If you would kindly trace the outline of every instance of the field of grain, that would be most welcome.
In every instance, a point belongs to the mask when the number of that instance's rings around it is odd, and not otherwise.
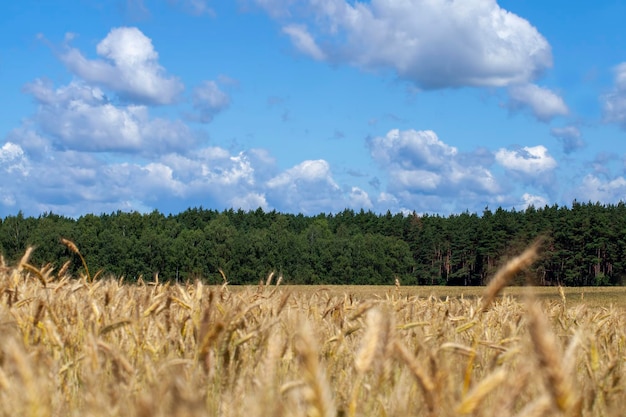
[[[155,282],[130,285],[114,279],[93,279],[87,274],[75,278],[28,265],[28,255],[16,266],[0,265],[0,413],[4,416],[472,416],[621,416],[626,403],[625,380],[626,317],[620,290],[606,289],[612,298],[602,301],[603,292],[589,289],[503,289],[509,276],[524,268],[523,262],[495,278],[488,288],[471,289],[387,287],[283,287],[271,278],[256,287],[206,286],[199,282],[173,285]]]
[[[295,286],[283,285],[283,290],[305,295],[324,292],[331,296],[342,296],[346,294],[361,300],[380,300],[392,295],[403,298],[427,298],[431,296],[444,300],[448,298],[478,298],[483,296],[485,288],[477,286],[471,287],[439,286],[402,286],[398,288],[391,286],[377,286],[373,285],[349,286],[330,285],[318,286]],[[587,307],[613,307],[626,308],[626,287],[563,287],[562,290],[566,298],[568,308],[583,304]],[[559,287],[508,287],[503,290],[501,296],[511,297],[521,302],[530,290],[534,297],[545,302],[558,302],[562,300]],[[245,287],[235,287],[229,289],[234,292],[247,289]]]

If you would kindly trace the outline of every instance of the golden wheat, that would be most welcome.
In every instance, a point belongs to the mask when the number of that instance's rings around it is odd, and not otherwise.
[[[226,284],[211,287],[200,283],[172,284],[158,280],[131,285],[112,278],[97,280],[86,272],[79,280],[68,277],[65,271],[53,275],[49,265],[39,269],[28,263],[30,249],[14,268],[4,264],[0,272],[0,416],[255,416],[519,416],[621,416],[626,402],[624,358],[626,354],[626,312],[621,308],[609,305],[597,307],[584,304],[553,289],[555,299],[523,301],[505,294],[498,299],[507,277],[529,266],[537,253],[525,254],[497,277],[497,292],[490,286],[484,299],[449,295],[441,298],[432,288],[432,296],[422,296],[420,290],[404,286],[364,296],[357,287],[330,288],[280,287],[280,276],[274,286],[271,274],[257,287],[231,287]]]

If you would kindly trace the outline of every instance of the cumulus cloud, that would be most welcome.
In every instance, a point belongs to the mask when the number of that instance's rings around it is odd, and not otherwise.
[[[90,86],[82,82],[71,82],[69,85],[61,87],[55,90],[51,81],[38,78],[33,82],[25,85],[23,91],[32,95],[40,104],[49,105],[61,105],[74,102],[82,102],[92,104],[103,102],[106,98],[103,92],[100,88]]]
[[[242,191],[241,187],[250,187],[255,185],[256,170],[247,153],[241,152],[234,155],[224,148],[218,147],[205,147],[187,155],[175,154],[166,155],[161,159],[162,163],[171,168],[173,172],[173,178],[185,186],[186,193],[197,195],[204,193],[221,192],[222,188],[233,187],[227,194]]]
[[[467,0],[460,2],[444,0],[373,0],[369,2],[351,2],[344,0],[308,0],[305,4],[283,0],[257,0],[258,4],[275,17],[289,22],[286,26],[293,43],[300,51],[317,59],[325,59],[337,63],[346,63],[368,69],[392,69],[401,77],[424,89],[470,86],[500,87],[528,82],[552,65],[551,48],[545,38],[526,20],[501,8],[495,0]],[[310,21],[311,29],[305,31],[299,11],[303,9],[316,15]]]
[[[488,167],[494,159],[484,155],[485,150],[473,153],[461,153],[454,147],[442,142],[434,132],[430,131],[401,130],[395,129],[390,131],[384,136],[369,139],[368,144],[372,157],[388,175],[387,190],[380,195],[389,197],[379,203],[398,201],[398,207],[412,207],[440,212],[445,209],[442,205],[444,201],[450,201],[454,198],[462,200],[464,204],[473,204],[477,201],[493,201],[502,191],[501,186]],[[456,208],[464,210],[468,206]]]
[[[264,194],[252,192],[242,196],[236,196],[230,200],[231,206],[234,208],[240,208],[244,210],[254,210],[260,208],[267,210],[269,206]]]
[[[393,187],[395,189],[404,189],[420,191],[429,191],[434,192],[440,187],[444,178],[438,173],[425,170],[416,169],[412,170],[406,169],[398,169],[392,173],[394,182]]]
[[[141,173],[132,181],[146,192],[143,201],[157,193],[165,198],[184,200],[186,205],[204,205],[208,202],[225,207],[252,209],[260,207],[264,209],[276,208],[280,210],[293,211],[313,214],[323,211],[341,210],[352,203],[361,202],[367,204],[367,193],[354,187],[349,193],[344,193],[334,179],[328,162],[321,160],[304,161],[273,176],[267,175],[275,170],[275,161],[264,150],[258,149],[232,154],[226,149],[218,147],[206,147],[185,156],[177,154],[166,155],[157,162],[141,167]]]
[[[329,163],[323,160],[304,161],[284,170],[279,170],[273,156],[265,148],[236,152],[217,146],[201,146],[201,134],[194,132],[183,121],[150,116],[149,104],[171,104],[183,87],[177,79],[166,75],[149,38],[135,28],[117,28],[96,46],[100,59],[88,60],[77,49],[67,48],[60,58],[77,77],[66,85],[57,86],[43,78],[24,85],[23,91],[33,97],[37,107],[36,113],[23,121],[22,126],[12,130],[0,144],[0,171],[4,176],[0,189],[0,215],[9,214],[15,205],[34,215],[47,211],[73,216],[89,212],[98,213],[122,209],[145,211],[157,207],[162,210],[176,212],[191,206],[258,208],[310,213],[339,210],[349,207],[372,207],[367,192],[351,185],[339,186],[334,180]],[[195,120],[207,122],[230,105],[230,98],[219,86],[233,86],[237,82],[222,76],[216,81],[205,81],[193,90],[191,97]]]
[[[60,54],[60,58],[70,71],[87,82],[96,84],[115,91],[119,96],[129,101],[150,104],[168,104],[174,102],[183,89],[183,85],[178,78],[167,75],[164,69],[158,62],[158,54],[153,47],[151,39],[144,35],[139,29],[132,27],[113,28],[109,33],[97,46],[96,53],[104,59],[89,60],[77,49],[69,47],[64,52]]]
[[[185,190],[185,184],[174,178],[174,171],[172,168],[161,162],[151,162],[140,168],[142,175],[143,179],[141,183],[143,190],[150,190],[164,192],[176,196],[181,196]]]
[[[8,143],[18,144],[25,154],[28,154],[30,159],[36,161],[50,154],[52,147],[50,141],[46,138],[29,128],[27,123],[27,125],[16,128],[9,132],[6,139]]]
[[[306,160],[272,178],[266,184],[269,197],[275,201],[280,201],[284,207],[293,210],[299,207],[304,213],[309,214],[327,210],[336,210],[345,207],[341,190],[333,178],[329,163],[324,160]]]
[[[372,204],[366,192],[358,187],[339,186],[333,177],[330,164],[323,160],[308,160],[284,170],[278,170],[274,159],[266,150],[258,149],[234,153],[222,147],[212,146],[197,148],[187,152],[175,152],[147,157],[135,156],[122,162],[105,154],[49,146],[49,151],[36,156],[36,161],[29,158],[30,154],[18,144],[32,138],[43,138],[25,128],[13,131],[11,136],[17,142],[5,142],[0,148],[0,169],[4,180],[1,185],[0,215],[6,215],[17,205],[24,208],[26,214],[36,214],[47,211],[73,216],[90,212],[97,213],[124,210],[149,211],[156,207],[165,211],[178,212],[191,206],[254,209],[258,207],[310,214],[341,210],[347,207],[370,208]]]
[[[399,202],[397,198],[393,195],[389,193],[385,192],[381,192],[378,197],[377,200],[378,203],[389,206],[396,206]]]
[[[525,209],[531,206],[538,208],[544,207],[548,204],[548,200],[543,196],[535,195],[527,193],[522,194],[522,209]]]
[[[23,150],[19,145],[11,142],[6,142],[0,149],[0,169],[9,174],[16,173],[23,176],[27,176],[29,173],[29,163]]]
[[[569,154],[584,147],[585,144],[581,136],[580,130],[574,126],[567,126],[559,128],[552,128],[550,132],[555,137],[562,142],[563,147],[563,151],[567,154]]]
[[[577,199],[580,201],[586,201],[612,203],[616,203],[619,201],[624,201],[626,196],[626,180],[623,176],[619,176],[605,180],[593,174],[588,174],[583,179],[575,194]]]
[[[230,97],[219,88],[218,84],[214,81],[206,81],[194,89],[193,94],[193,107],[198,113],[194,119],[203,123],[208,123],[212,121],[216,114],[227,108],[230,104]]]
[[[446,144],[439,140],[435,132],[429,130],[423,131],[417,131],[413,130],[401,131],[398,129],[393,129],[387,133],[385,137],[376,137],[369,140],[370,149],[374,158],[378,161],[384,164],[398,164],[402,166],[440,166],[452,157],[457,154],[457,149]]]
[[[190,155],[172,154],[166,155],[153,162],[139,163],[112,164],[105,169],[109,181],[120,186],[114,193],[120,200],[128,193],[146,205],[167,203],[172,208],[179,211],[191,206],[205,205],[203,206],[229,207],[235,204],[243,204],[244,195],[250,204],[253,200],[251,195],[257,192],[255,177],[258,167],[253,166],[245,153],[233,154],[223,148],[215,147],[201,148]]]
[[[569,112],[568,108],[563,99],[555,93],[546,88],[540,87],[534,84],[525,84],[512,86],[508,90],[510,100],[509,107],[512,111],[516,111],[525,109],[529,109],[534,116],[539,120],[543,122],[548,122],[557,116],[566,116]]]
[[[496,161],[506,169],[517,172],[530,177],[536,177],[544,174],[549,171],[553,170],[557,166],[557,162],[553,157],[549,155],[548,150],[545,146],[540,145],[532,147],[524,147],[512,150],[504,149],[499,149],[495,155]]]
[[[373,205],[369,196],[367,192],[358,187],[351,187],[348,199],[349,203],[349,207],[356,209],[372,209]]]
[[[0,213],[5,213],[2,207],[18,204],[31,214],[49,211],[69,215],[79,215],[88,212],[103,212],[121,209],[148,210],[158,205],[161,209],[164,203],[176,212],[195,205],[229,207],[233,204],[251,208],[257,203],[264,207],[269,206],[263,195],[265,186],[259,180],[268,169],[268,159],[246,153],[231,154],[228,150],[217,147],[200,148],[189,154],[172,153],[147,159],[139,158],[125,162],[118,162],[96,153],[55,148],[37,158],[35,170],[26,153],[18,144],[7,142],[0,147],[0,170],[3,174],[2,194],[7,197],[0,204]],[[15,138],[22,132],[26,138],[38,136],[25,131],[12,133]]]
[[[324,160],[307,160],[289,169],[277,176],[271,179],[267,184],[270,188],[274,188],[288,185],[292,187],[296,187],[301,184],[320,182],[325,183],[336,189],[339,188],[332,178],[330,170],[330,165]]]
[[[194,143],[194,138],[188,127],[181,122],[149,117],[148,108],[143,105],[114,106],[99,88],[90,86],[82,82],[75,81],[66,86],[56,89],[49,83],[39,79],[27,85],[24,90],[32,95],[40,103],[35,119],[42,132],[55,138],[56,145],[62,148],[85,151],[148,152],[164,152],[174,149],[184,149]]]
[[[88,154],[71,151],[51,151],[43,158],[39,159],[30,171],[28,176],[24,176],[15,171],[6,173],[3,192],[10,196],[14,204],[22,208],[26,214],[36,214],[46,211],[53,211],[60,214],[73,215],[82,214],[89,211],[100,212],[106,209],[110,211],[124,208],[134,194],[139,195],[132,187],[133,183],[128,183],[129,177],[125,171],[123,178],[116,179],[112,176],[116,172],[115,165],[109,166]],[[0,204],[0,212],[3,212],[2,204]]]
[[[372,156],[377,162],[387,170],[390,176],[390,189],[405,189],[425,192],[438,190],[443,187],[447,189],[468,186],[477,191],[491,193],[497,192],[499,187],[491,172],[479,163],[473,164],[474,159],[471,154],[459,154],[457,149],[442,142],[433,131],[421,131],[392,129],[386,136],[372,138],[368,142]]]
[[[626,62],[624,62],[614,68],[614,81],[615,85],[612,91],[601,98],[603,106],[604,118],[606,122],[619,124],[622,129],[626,130]]]

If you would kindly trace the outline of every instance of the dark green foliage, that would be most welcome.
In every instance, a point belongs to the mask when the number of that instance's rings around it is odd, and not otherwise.
[[[69,259],[74,273],[82,269],[81,261],[59,241],[63,237],[75,242],[93,273],[102,268],[106,273],[134,280],[142,276],[150,281],[157,272],[160,280],[186,281],[199,278],[214,284],[223,282],[222,271],[231,284],[257,283],[273,271],[284,277],[284,282],[294,284],[393,284],[397,277],[403,285],[484,285],[502,263],[519,252],[538,236],[544,237],[541,259],[534,265],[530,275],[538,285],[619,285],[626,275],[626,205],[582,204],[574,201],[571,208],[557,206],[531,207],[524,211],[485,208],[482,215],[467,212],[450,216],[385,213],[381,215],[362,210],[358,212],[348,209],[336,214],[321,214],[310,217],[276,212],[231,210],[221,212],[193,207],[179,214],[166,216],[156,211],[148,214],[118,212],[96,216],[91,214],[74,219],[47,213],[36,218],[25,218],[22,213],[0,220],[0,250],[8,262],[16,263],[29,245],[37,247],[30,261],[38,266],[51,262],[58,268]],[[518,282],[522,283],[528,278],[524,275]]]

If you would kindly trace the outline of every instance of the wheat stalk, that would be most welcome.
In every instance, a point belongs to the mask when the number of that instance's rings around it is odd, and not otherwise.
[[[82,264],[85,269],[87,278],[87,282],[92,282],[92,278],[91,278],[87,264],[83,256],[80,252],[78,248],[75,243],[67,239],[63,238],[61,238],[61,243],[65,245],[69,250],[77,255],[78,255],[81,260]]]
[[[334,402],[330,388],[326,379],[325,373],[319,362],[317,343],[308,322],[304,320],[300,320],[298,327],[301,329],[296,336],[295,343],[295,349],[298,355],[305,377],[307,388],[305,395],[308,405],[308,415],[314,417],[335,417],[336,413]]]
[[[529,331],[533,344],[536,356],[539,362],[540,368],[545,379],[546,385],[555,406],[562,412],[568,412],[575,406],[576,398],[572,385],[572,380],[571,376],[566,375],[561,361],[562,353],[558,346],[556,339],[549,326],[546,320],[545,315],[540,306],[537,302],[530,302],[528,306],[529,326]]]
[[[486,311],[500,292],[504,289],[515,275],[527,268],[534,263],[538,256],[537,250],[543,241],[543,239],[537,239],[523,252],[509,261],[502,267],[498,270],[484,291],[484,298],[481,311]]]

